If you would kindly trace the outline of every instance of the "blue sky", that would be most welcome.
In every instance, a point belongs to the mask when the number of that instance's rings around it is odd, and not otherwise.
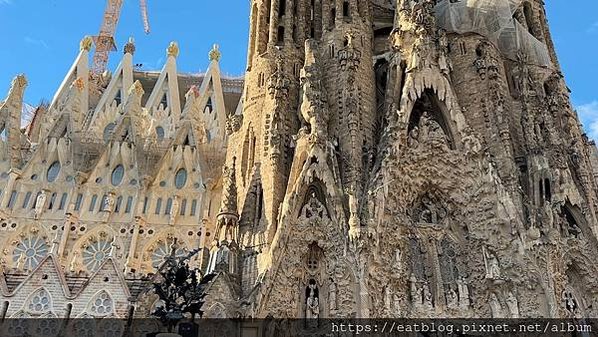
[[[79,40],[85,35],[97,34],[105,5],[105,0],[0,0],[0,34],[3,44],[0,50],[0,97],[5,96],[11,80],[17,73],[25,73],[30,81],[26,94],[26,102],[35,105],[42,99],[50,100],[77,54]],[[188,0],[148,0],[149,14],[152,31],[150,35],[144,35],[138,0],[125,0],[122,14],[116,36],[117,43],[121,48],[130,35],[135,38],[137,49],[134,62],[143,64],[144,69],[160,69],[164,62],[165,49],[171,40],[179,41],[181,51],[178,61],[179,70],[183,72],[198,72],[206,69],[208,63],[207,54],[213,43],[219,43],[223,56],[220,66],[223,72],[232,75],[242,75],[245,67],[248,30],[249,0],[196,1]],[[546,8],[561,65],[572,93],[573,101],[589,134],[598,140],[598,93],[596,82],[598,78],[598,0],[548,0]],[[118,52],[112,54],[110,69],[115,68],[120,56]]]

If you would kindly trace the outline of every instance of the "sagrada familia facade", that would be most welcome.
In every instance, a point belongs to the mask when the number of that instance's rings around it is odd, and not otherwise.
[[[145,72],[133,68],[134,42],[125,45],[123,59],[114,73],[91,77],[88,67],[91,39],[82,40],[80,52],[50,105],[39,108],[27,128],[21,129],[20,115],[26,78],[17,77],[0,109],[2,131],[0,220],[2,317],[146,317],[160,302],[146,290],[157,267],[172,248],[178,256],[199,248],[190,264],[213,274],[204,308],[206,317],[363,317],[598,317],[598,267],[593,259],[598,253],[598,149],[583,132],[558,63],[541,0],[393,0],[252,0],[247,66],[245,79],[221,77],[218,65],[220,51],[212,49],[208,71],[200,76],[176,73],[177,44],[168,46],[166,64],[161,72]]]

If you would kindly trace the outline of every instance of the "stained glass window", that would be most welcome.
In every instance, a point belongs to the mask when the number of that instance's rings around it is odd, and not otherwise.
[[[50,297],[47,291],[43,288],[36,291],[29,300],[29,303],[27,304],[27,308],[31,313],[35,313],[40,314],[49,311],[51,307]]]
[[[88,271],[96,271],[100,267],[103,262],[109,255],[111,248],[111,242],[105,240],[101,240],[96,242],[90,243],[84,250],[82,255],[83,261]]]
[[[17,244],[13,252],[13,261],[16,265],[20,259],[24,259],[20,262],[24,268],[30,270],[38,266],[41,261],[48,253],[49,248],[47,242],[42,238],[36,235],[27,237]]]
[[[113,186],[118,186],[122,182],[124,175],[124,169],[123,165],[120,165],[120,164],[116,166],[112,172],[111,178],[111,182]]]
[[[187,179],[187,173],[185,169],[183,168],[182,168],[178,170],[175,175],[175,186],[177,189],[181,189],[182,188],[186,185]]]
[[[163,127],[159,126],[157,126],[155,130],[156,130],[156,133],[158,140],[163,140],[165,136],[165,132]]]
[[[59,173],[61,169],[61,165],[59,161],[54,161],[49,167],[47,173],[47,181],[50,182],[54,182],[58,176]]]
[[[166,242],[161,242],[154,250],[151,255],[152,265],[155,268],[159,267],[162,262],[164,262],[166,257],[169,256],[171,251],[170,244]],[[174,256],[179,257],[185,256],[185,252],[182,248],[178,248]]]
[[[92,300],[90,309],[93,314],[97,316],[105,316],[111,314],[113,311],[113,301],[110,295],[106,291],[102,291],[96,295]]]

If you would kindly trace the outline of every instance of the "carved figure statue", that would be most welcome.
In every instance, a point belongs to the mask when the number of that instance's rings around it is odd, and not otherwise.
[[[459,303],[460,307],[464,308],[468,308],[470,304],[470,296],[468,286],[464,278],[462,276],[457,279],[458,292],[459,296]]]
[[[432,294],[430,290],[429,283],[427,282],[425,282],[423,286],[423,300],[424,305],[428,308],[432,308],[433,306]]]
[[[489,251],[485,248],[483,250],[485,260],[486,272],[486,278],[489,279],[500,279],[500,268],[498,259],[495,254]]]
[[[25,254],[26,253],[22,252],[21,253],[19,256],[19,257],[16,262],[16,269],[19,270],[24,270],[25,264],[26,259]]]
[[[451,287],[449,287],[446,293],[447,307],[450,308],[457,308],[458,306],[458,296],[454,289]]]
[[[317,287],[318,286],[314,283],[308,285],[309,296],[308,296],[306,304],[306,318],[310,320],[309,323],[311,327],[317,327],[317,321],[314,321],[319,318],[320,312],[319,300],[316,294]]]
[[[35,219],[39,219],[39,218],[43,212],[46,202],[47,197],[47,193],[46,190],[42,190],[38,196],[37,197],[35,205],[35,211],[34,209],[35,215]]]
[[[330,279],[329,294],[329,302],[330,310],[336,310],[337,308],[337,288],[336,283],[332,280],[334,279]]]
[[[115,203],[114,194],[112,193],[108,193],[104,199],[102,207],[102,211],[111,212],[113,212]]]
[[[441,28],[438,32],[439,57],[438,62],[442,75],[448,76],[452,70],[452,66],[450,60],[448,56],[449,48],[449,41],[446,32],[447,31]]]
[[[179,211],[179,206],[178,196],[175,196],[172,201],[172,205],[169,214],[169,224],[171,224],[171,225],[175,223],[176,217]]]
[[[511,319],[512,318],[519,318],[519,314],[518,301],[513,292],[509,291],[506,298],[506,304],[510,314]]]
[[[419,145],[419,138],[420,134],[418,126],[414,126],[412,130],[409,133],[408,146],[414,149],[416,149]]]
[[[74,272],[78,269],[79,265],[78,260],[79,255],[79,251],[77,250],[76,250],[73,252],[73,256],[69,265],[69,270],[70,272]]]
[[[501,318],[503,317],[502,306],[499,301],[497,296],[494,292],[490,295],[490,299],[489,304],[491,309],[492,317],[495,318]]]
[[[422,290],[414,274],[411,274],[410,279],[410,292],[412,301],[414,305],[418,305],[422,304]]]

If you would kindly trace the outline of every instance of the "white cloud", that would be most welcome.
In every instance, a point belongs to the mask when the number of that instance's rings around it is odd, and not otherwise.
[[[576,109],[582,122],[583,123],[588,134],[591,138],[598,141],[598,100],[589,103],[577,106]]]
[[[587,32],[591,34],[594,33],[598,33],[598,21],[596,22],[595,22],[588,28]]]
[[[32,38],[32,37],[27,36],[24,38],[24,42],[28,44],[36,46],[40,46],[46,49],[49,49],[49,47],[47,43],[44,40]],[[0,0],[1,1],[6,1],[4,0]]]
[[[12,4],[12,0],[0,0],[0,5],[8,5]]]

